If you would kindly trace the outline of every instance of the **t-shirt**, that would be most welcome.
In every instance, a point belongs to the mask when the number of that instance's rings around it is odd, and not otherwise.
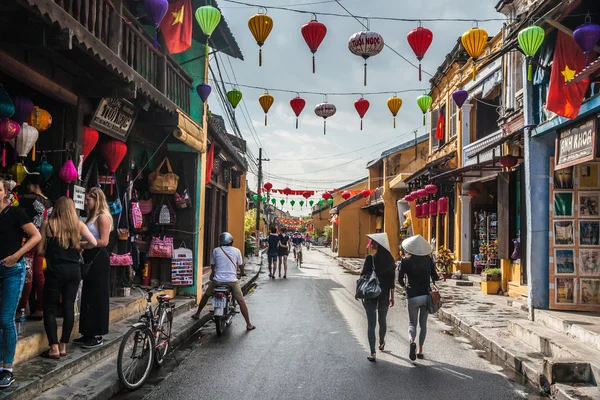
[[[31,221],[23,209],[14,207],[7,207],[0,215],[0,260],[1,260],[17,252],[22,246],[22,241],[25,236],[25,234],[22,228],[25,225],[31,222]]]
[[[279,238],[279,240],[282,246],[288,246],[289,238],[287,235],[280,235]],[[283,247],[283,249],[286,249],[288,247]]]
[[[215,275],[213,280],[219,282],[237,282],[237,266],[243,264],[242,256],[240,250],[232,246],[222,246],[214,249],[211,258],[211,265],[215,265]]]
[[[268,238],[268,244],[269,242],[268,249],[268,253],[271,254],[275,254],[278,252],[279,240],[280,239],[279,235],[275,234],[270,234]]]
[[[300,237],[295,237],[292,239],[292,243],[296,245],[299,245],[303,243],[304,241],[304,239]]]
[[[52,204],[49,199],[37,194],[28,194],[30,193],[19,196],[19,206],[25,210],[28,216],[39,231],[43,221],[48,217],[51,212],[52,208]]]

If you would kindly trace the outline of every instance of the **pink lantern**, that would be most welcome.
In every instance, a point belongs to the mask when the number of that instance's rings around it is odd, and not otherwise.
[[[69,185],[74,181],[78,179],[78,174],[77,169],[74,164],[70,156],[69,159],[65,162],[59,173],[59,178]],[[66,195],[68,197],[70,197],[70,190],[68,185]]]
[[[428,196],[427,190],[426,192],[425,189],[419,189],[417,192],[417,193],[420,198],[424,198]]]
[[[424,190],[429,194],[435,194],[438,190],[437,186],[432,184],[429,184],[425,186]]]
[[[414,201],[414,197],[410,194],[409,194],[405,196],[404,200],[408,202],[410,202]]]
[[[423,217],[428,217],[429,215],[429,203],[426,202],[422,204],[422,213]]]
[[[436,200],[431,200],[429,203],[429,214],[432,216],[436,216],[438,213],[438,205]]]
[[[438,205],[438,209],[440,214],[444,215],[448,213],[448,199],[447,197],[443,197],[439,199]]]
[[[15,139],[19,135],[20,131],[20,125],[16,122],[9,119],[3,119],[0,123],[0,139],[3,143],[1,162],[2,167],[6,167],[6,142]]]
[[[423,213],[422,206],[421,204],[417,204],[415,207],[415,212],[416,218],[421,218],[423,217]]]

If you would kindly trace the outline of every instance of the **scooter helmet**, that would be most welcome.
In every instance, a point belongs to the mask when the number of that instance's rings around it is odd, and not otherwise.
[[[219,242],[221,246],[230,246],[232,245],[234,240],[233,236],[230,233],[226,232],[222,232],[219,238]]]

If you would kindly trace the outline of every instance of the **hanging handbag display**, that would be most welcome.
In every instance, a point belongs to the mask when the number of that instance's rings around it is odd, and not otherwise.
[[[108,201],[109,210],[113,216],[117,215],[122,213],[123,209],[122,207],[122,203],[120,199],[118,183],[117,182],[116,176],[115,174],[114,180],[116,191],[116,199],[112,201]]]
[[[148,179],[149,185],[149,192],[157,194],[175,194],[177,189],[179,178],[173,171],[170,163],[168,157],[165,157],[156,169],[156,170],[151,173]],[[160,172],[162,168],[165,163],[167,168],[167,173]]]
[[[131,207],[131,224],[133,229],[141,229],[143,224],[143,216],[138,202],[137,201],[133,201],[130,203]]]
[[[153,202],[151,198],[149,199],[143,200],[139,200],[138,202],[140,210],[143,216],[144,215],[151,214],[153,207]]]
[[[185,187],[182,194],[175,193],[175,204],[176,208],[181,209],[186,209],[191,208],[192,202],[191,204],[191,199],[189,195],[189,186],[188,186],[186,170],[182,163],[181,167],[182,167],[184,182]]]
[[[113,266],[131,266],[133,263],[132,257],[130,253],[128,252],[129,253],[121,254],[111,253],[110,258],[110,265]]]
[[[370,276],[363,275],[357,280],[356,297],[360,299],[368,300],[376,298],[380,295],[382,291],[375,271],[374,257],[372,255],[372,272]]]
[[[169,201],[163,196],[160,204],[156,208],[154,212],[154,224],[159,225],[174,225],[176,222],[176,214],[170,205]]]
[[[148,255],[149,258],[173,258],[173,237],[162,237],[164,238],[156,237],[152,237],[149,248]]]

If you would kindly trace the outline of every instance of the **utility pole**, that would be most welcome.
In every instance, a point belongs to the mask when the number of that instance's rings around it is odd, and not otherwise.
[[[256,206],[256,255],[258,255],[260,250],[260,214],[262,201],[261,187],[262,189],[262,161],[270,161],[267,159],[262,159],[262,148],[259,148],[258,167],[258,179],[257,190],[258,198]]]

